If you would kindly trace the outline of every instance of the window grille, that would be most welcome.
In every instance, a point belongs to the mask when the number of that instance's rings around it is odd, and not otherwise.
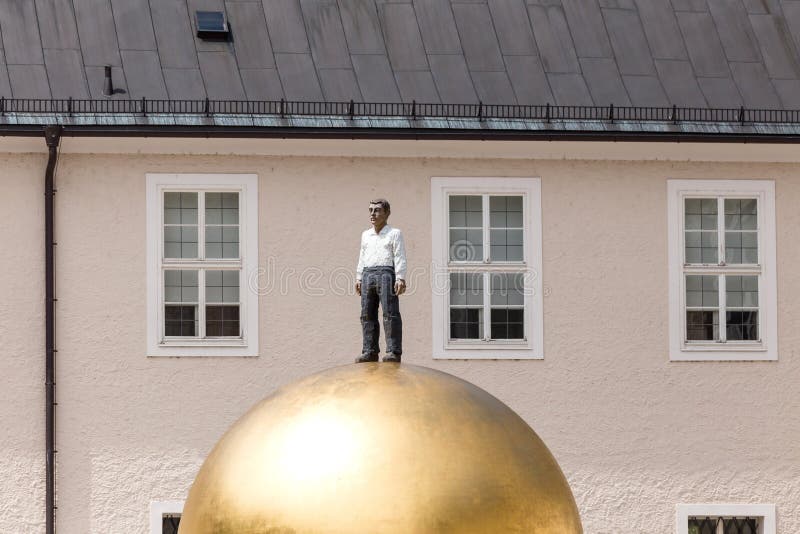
[[[688,534],[760,534],[758,518],[743,517],[690,517],[688,521]]]
[[[178,534],[178,529],[180,521],[181,515],[179,514],[162,514],[162,530],[161,534]]]

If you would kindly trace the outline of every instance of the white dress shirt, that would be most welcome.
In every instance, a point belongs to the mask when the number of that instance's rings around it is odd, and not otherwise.
[[[362,273],[365,268],[386,266],[394,267],[396,279],[405,281],[406,271],[406,256],[403,236],[401,231],[386,224],[378,234],[372,227],[362,233],[359,259],[356,272],[356,278],[359,282],[362,278]]]

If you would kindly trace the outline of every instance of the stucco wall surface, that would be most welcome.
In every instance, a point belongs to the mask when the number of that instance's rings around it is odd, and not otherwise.
[[[543,160],[114,155],[62,155],[58,172],[58,525],[61,533],[146,533],[150,501],[183,499],[200,464],[224,430],[255,402],[282,385],[316,371],[350,362],[360,351],[359,303],[350,286],[360,232],[368,226],[366,202],[383,195],[393,202],[390,223],[405,230],[410,270],[418,272],[402,302],[406,361],[447,371],[490,391],[526,419],[550,447],[572,485],[587,533],[673,533],[675,505],[681,502],[776,503],[780,533],[800,533],[800,407],[797,400],[800,282],[793,272],[800,258],[795,230],[800,226],[798,164],[774,164]],[[149,172],[245,172],[259,175],[259,265],[268,269],[260,288],[260,358],[149,358],[145,356],[145,174]],[[435,361],[431,359],[431,247],[430,180],[431,176],[536,176],[542,178],[545,358],[540,361]],[[775,179],[777,195],[779,362],[679,363],[668,360],[666,178]],[[10,241],[35,243],[22,269],[8,258],[2,259],[12,276],[0,291],[3,311],[15,293],[24,313],[4,311],[1,370],[15,376],[13,394],[2,391],[16,411],[0,410],[6,428],[23,425],[25,437],[3,434],[0,460],[18,476],[0,479],[0,532],[42,532],[43,436],[41,321],[41,208],[23,209],[22,196],[40,205],[41,184],[3,173],[16,198],[3,194],[1,218],[20,229]],[[44,164],[34,156],[10,159],[7,167],[40,177]]]
[[[0,232],[1,237],[0,270],[3,279],[0,285],[0,532],[38,532],[44,521],[45,468],[44,421],[44,240],[43,236],[44,192],[43,177],[47,157],[40,155],[0,155]]]

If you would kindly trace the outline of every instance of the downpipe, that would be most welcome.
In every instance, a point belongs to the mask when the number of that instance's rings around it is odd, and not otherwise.
[[[60,126],[51,125],[45,128],[44,135],[48,150],[48,159],[45,175],[45,312],[46,378],[45,382],[46,392],[46,534],[55,534],[55,513],[56,509],[55,498],[55,390],[55,271],[54,256],[56,243],[54,239],[54,217],[55,173],[58,156],[58,151],[62,130]]]

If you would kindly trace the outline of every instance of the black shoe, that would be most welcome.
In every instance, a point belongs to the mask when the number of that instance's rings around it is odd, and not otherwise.
[[[357,359],[356,357],[355,363],[376,362],[378,361],[378,354],[361,354]]]
[[[401,354],[395,353],[389,353],[391,354],[387,354],[383,357],[382,362],[391,362],[400,363],[401,361]]]

